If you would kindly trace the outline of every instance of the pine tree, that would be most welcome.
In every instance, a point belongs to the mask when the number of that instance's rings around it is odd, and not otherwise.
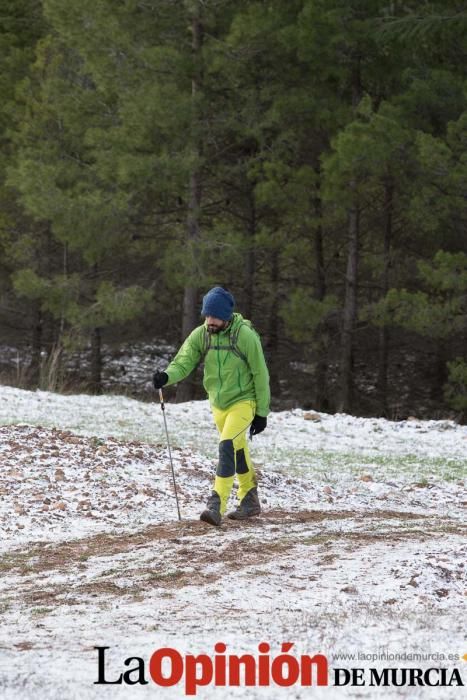
[[[16,137],[17,157],[9,172],[9,184],[16,188],[27,212],[39,222],[50,222],[50,231],[63,250],[63,267],[59,270],[49,265],[45,271],[39,257],[32,266],[19,269],[14,278],[17,293],[39,304],[41,309],[59,320],[58,346],[87,337],[91,338],[92,358],[92,388],[100,391],[101,345],[101,329],[111,324],[127,321],[143,311],[150,294],[136,285],[120,285],[111,274],[111,269],[125,260],[131,245],[131,236],[128,231],[126,194],[115,188],[110,180],[104,178],[97,167],[92,147],[88,145],[87,135],[96,124],[101,128],[108,119],[106,95],[99,91],[83,69],[82,61],[75,51],[64,46],[59,39],[50,35],[38,45],[37,59],[31,79],[27,79],[22,86],[24,106]]]
[[[3,0],[0,15],[0,99],[1,103],[0,116],[0,321],[12,327],[15,332],[20,327],[28,328],[31,333],[32,347],[32,361],[30,371],[33,378],[37,379],[41,345],[42,321],[38,307],[34,305],[19,305],[13,293],[10,276],[16,262],[23,254],[30,255],[38,252],[33,240],[36,234],[40,237],[42,233],[18,206],[14,194],[5,183],[7,169],[14,155],[14,148],[11,135],[11,128],[17,106],[16,97],[17,84],[24,78],[33,59],[35,44],[45,31],[45,23],[43,19],[41,3],[37,0]],[[18,237],[23,237],[23,244],[28,240],[28,245],[17,246]],[[29,247],[32,253],[26,253]]]

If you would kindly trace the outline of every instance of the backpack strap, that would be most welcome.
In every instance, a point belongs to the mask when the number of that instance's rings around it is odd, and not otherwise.
[[[239,349],[238,344],[238,336],[242,326],[247,325],[246,323],[242,322],[230,335],[230,349],[232,352],[246,363],[247,363],[247,359],[243,352]]]
[[[205,357],[211,346],[211,338],[212,340],[211,334],[207,332],[206,328],[204,328],[203,340],[203,344],[200,357],[199,364],[200,364],[204,361]]]

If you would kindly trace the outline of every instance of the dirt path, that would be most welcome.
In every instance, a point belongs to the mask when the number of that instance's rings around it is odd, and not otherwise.
[[[241,571],[272,565],[289,571],[291,558],[299,560],[304,547],[317,568],[338,561],[344,555],[356,558],[358,551],[376,545],[390,548],[408,543],[424,543],[446,535],[461,536],[467,534],[467,529],[456,521],[434,519],[414,513],[379,510],[357,513],[350,511],[299,511],[290,513],[276,509],[267,512],[262,516],[240,524],[226,519],[221,528],[214,528],[197,520],[178,522],[147,527],[136,533],[112,535],[104,533],[57,543],[33,543],[29,547],[16,549],[0,558],[0,571],[4,584],[9,579],[14,582],[14,591],[4,592],[3,607],[10,605],[19,598],[28,608],[68,606],[103,596],[137,599],[149,586],[174,592],[185,587],[205,587]]]

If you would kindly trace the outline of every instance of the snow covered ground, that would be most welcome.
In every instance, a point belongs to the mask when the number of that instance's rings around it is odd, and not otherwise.
[[[166,406],[183,522],[178,522],[160,406],[119,397],[65,396],[0,387],[0,698],[184,698],[183,686],[160,689],[151,680],[146,686],[97,685],[97,646],[108,646],[108,677],[113,680],[126,670],[124,659],[138,656],[147,660],[158,647],[173,647],[181,653],[213,655],[215,642],[224,642],[231,654],[258,653],[259,642],[270,642],[273,655],[279,655],[281,642],[295,642],[293,653],[325,653],[331,668],[408,667],[458,669],[467,684],[466,640],[467,566],[466,510],[467,502],[467,428],[448,421],[388,421],[292,410],[271,415],[267,430],[250,444],[258,470],[264,515],[240,524],[226,519],[221,528],[213,528],[197,519],[209,492],[215,467],[217,437],[206,401]],[[229,696],[248,698],[373,698],[463,698],[463,688],[391,687],[294,687],[286,688],[228,688]],[[224,698],[227,690],[210,685],[198,689],[199,698]],[[390,654],[425,654],[422,661],[386,660]],[[335,660],[337,654],[360,654],[360,659]],[[457,655],[458,659],[440,659],[439,655]]]
[[[102,343],[102,385],[105,391],[116,390],[126,394],[130,392],[140,395],[146,394],[152,389],[151,376],[156,368],[164,369],[174,355],[177,348],[165,341],[159,340],[157,345],[143,342],[129,343],[119,343],[117,347]],[[32,358],[30,346],[17,347],[0,343],[0,368],[10,377],[16,386],[28,372]],[[66,379],[80,377],[90,377],[91,351],[90,345],[80,351],[68,352],[65,349],[63,358]],[[41,358],[44,371],[47,361],[47,354],[43,350]]]

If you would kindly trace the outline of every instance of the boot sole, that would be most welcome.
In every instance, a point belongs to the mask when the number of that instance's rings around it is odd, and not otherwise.
[[[200,520],[206,522],[211,525],[216,526],[220,526],[221,522],[220,520],[218,521],[213,517],[209,511],[204,511],[200,516]]]
[[[252,517],[256,517],[260,515],[261,511],[256,512],[248,514],[241,514],[237,513],[234,511],[235,512],[228,513],[227,516],[229,519],[236,520],[244,520]]]

